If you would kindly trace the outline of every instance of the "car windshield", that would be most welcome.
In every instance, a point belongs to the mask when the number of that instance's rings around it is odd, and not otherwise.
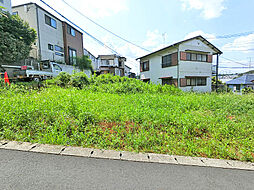
[[[55,70],[60,71],[62,71],[61,67],[55,64],[53,66]]]

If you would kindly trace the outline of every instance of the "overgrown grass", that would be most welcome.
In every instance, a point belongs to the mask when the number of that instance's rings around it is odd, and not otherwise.
[[[8,90],[2,89],[0,96],[0,138],[12,140],[54,144],[70,145],[88,147],[144,152],[148,152],[217,158],[232,159],[247,161],[254,161],[254,95],[248,95],[241,96],[230,94],[205,94],[183,93],[173,87],[155,86],[137,82],[136,89],[125,91],[126,83],[136,83],[134,80],[122,79],[127,81],[104,82],[100,78],[89,81],[90,85],[84,86],[83,89],[68,87],[64,88],[53,86],[37,91],[32,90],[27,92],[19,91],[15,88]]]

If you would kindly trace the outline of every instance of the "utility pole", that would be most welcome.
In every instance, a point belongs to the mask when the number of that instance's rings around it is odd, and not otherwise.
[[[163,45],[165,48],[166,44],[165,46],[166,42],[166,33],[164,33],[162,34],[163,40]]]
[[[249,70],[251,70],[252,62],[252,57],[247,57],[250,59],[249,64]]]
[[[219,63],[219,54],[217,54],[217,58],[216,71],[216,92],[218,92],[218,77]]]

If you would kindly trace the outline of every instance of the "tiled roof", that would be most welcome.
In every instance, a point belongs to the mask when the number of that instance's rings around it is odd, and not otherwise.
[[[235,79],[231,80],[225,83],[228,84],[244,84],[248,85],[249,84],[253,84],[254,86],[254,74],[248,74],[244,75]]]
[[[216,54],[220,54],[224,53],[222,52],[216,47],[208,41],[203,37],[201,35],[188,39],[178,42],[167,47],[161,49],[157,51],[151,53],[147,55],[140,57],[135,60],[138,60],[154,54],[169,48],[174,47],[185,42],[195,39],[199,39],[200,40],[207,45],[213,49],[216,53]]]

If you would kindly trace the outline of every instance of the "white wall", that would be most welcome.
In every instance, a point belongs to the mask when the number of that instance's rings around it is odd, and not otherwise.
[[[170,77],[177,78],[177,66],[168,67],[166,68],[162,68],[162,56],[163,56],[177,52],[177,49],[175,48],[171,49],[170,49],[160,52],[148,57],[141,60],[143,62],[149,60],[149,67],[150,67],[149,71],[142,72],[141,75],[141,79],[146,79],[150,78],[150,82],[153,83],[157,84],[161,84],[162,80],[159,78],[164,77]]]
[[[48,44],[57,45],[63,48],[64,48],[63,33],[62,22],[49,14],[43,10],[39,8],[38,10],[39,26],[40,38],[41,46],[40,44],[41,50],[41,59],[43,60],[60,61],[64,62],[64,56],[59,56],[55,54],[55,51],[52,51],[48,49]],[[57,28],[56,29],[52,27],[45,23],[45,14],[52,18],[56,20],[57,24]],[[65,53],[63,52],[62,52],[63,54]]]
[[[80,69],[76,68],[76,67],[71,65],[59,64],[62,69],[63,72],[68,72],[66,73],[73,74],[79,72],[81,72]],[[85,70],[84,73],[90,78],[92,74],[90,70]]]
[[[183,90],[186,91],[190,91],[211,92],[212,88],[211,89],[212,83],[212,63],[204,62],[183,61],[179,61],[179,68],[180,78],[185,78],[185,76],[194,76],[207,77],[207,85],[205,86],[201,86],[183,87],[179,87]],[[195,40],[188,41],[179,45],[179,52],[189,50],[195,51],[208,52],[209,56],[216,52],[213,50],[208,46],[199,40],[197,39],[193,39]]]
[[[92,66],[94,70],[99,70],[98,61],[98,59],[85,49],[84,50],[84,55],[90,56],[88,57],[90,58],[92,62]]]
[[[4,11],[8,11],[11,15],[12,13],[11,0],[0,0],[0,6],[4,7],[5,9],[2,10]]]

